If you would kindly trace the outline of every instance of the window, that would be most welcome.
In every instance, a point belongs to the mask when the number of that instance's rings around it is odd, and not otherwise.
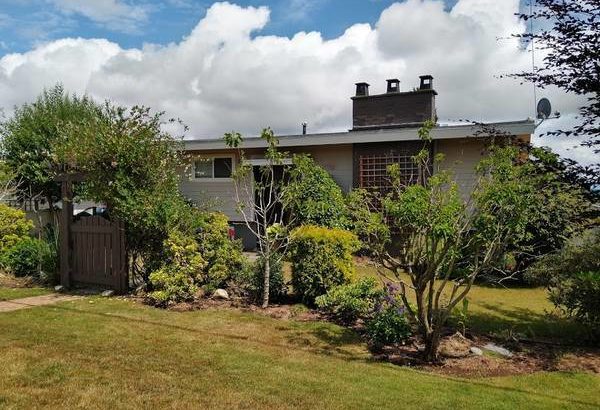
[[[217,157],[215,158],[203,158],[197,159],[194,163],[194,178],[199,179],[215,179],[230,178],[232,177],[233,161],[231,157]]]

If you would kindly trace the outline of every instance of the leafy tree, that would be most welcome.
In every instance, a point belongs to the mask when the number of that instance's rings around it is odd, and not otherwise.
[[[45,198],[50,205],[60,199],[60,188],[54,179],[61,165],[54,152],[54,145],[66,127],[92,120],[101,115],[100,107],[89,98],[73,96],[66,94],[62,85],[57,85],[53,88],[44,91],[33,104],[25,104],[16,108],[13,117],[0,125],[0,135],[2,139],[2,152],[6,163],[12,171],[14,178],[18,183],[17,193],[21,199]]]
[[[286,189],[286,201],[289,212],[295,214],[295,221],[297,225],[315,225],[333,228],[345,228],[348,224],[345,200],[342,190],[327,171],[318,165],[309,155],[294,155],[293,160],[293,166],[290,170],[290,180]]]
[[[535,191],[530,206],[537,211],[531,213],[526,226],[526,234],[524,240],[516,245],[514,249],[508,250],[515,255],[516,263],[514,273],[520,274],[538,259],[544,255],[561,249],[570,238],[580,233],[595,223],[600,212],[592,205],[597,199],[597,193],[593,189],[585,175],[577,164],[561,158],[547,148],[530,148],[529,160],[521,166],[520,173],[528,175]]]
[[[450,173],[439,168],[441,156],[431,157],[429,132],[433,124],[429,123],[419,132],[426,145],[413,159],[418,169],[418,184],[411,185],[404,182],[398,165],[392,165],[389,170],[393,185],[391,192],[383,197],[376,198],[382,205],[382,217],[373,220],[385,221],[388,231],[400,233],[393,243],[390,235],[384,235],[382,240],[373,235],[366,235],[371,249],[383,269],[378,270],[385,280],[396,283],[408,317],[416,324],[425,343],[424,358],[429,361],[437,361],[439,345],[442,329],[454,309],[468,294],[476,278],[484,271],[499,264],[507,248],[522,239],[525,234],[533,190],[526,177],[515,164],[519,160],[518,150],[510,145],[490,148],[490,155],[478,165],[478,181],[469,199],[465,201],[459,193],[457,184]],[[408,293],[414,294],[415,306],[409,303]]]
[[[102,107],[100,115],[89,117],[65,126],[53,148],[61,162],[69,164],[86,175],[80,187],[82,196],[106,204],[112,217],[116,217],[125,223],[128,251],[131,257],[133,271],[147,281],[149,273],[162,266],[164,245],[171,231],[187,217],[190,207],[178,192],[179,169],[182,165],[181,142],[162,129],[164,123],[162,113],[153,114],[145,107],[124,108],[107,103]]]
[[[600,6],[598,0],[537,0],[533,14],[522,13],[518,16],[526,22],[532,19],[543,27],[547,27],[538,32],[516,35],[526,41],[534,41],[537,47],[546,51],[542,67],[535,67],[532,71],[513,74],[512,76],[535,84],[540,87],[555,86],[570,93],[587,97],[587,104],[580,108],[581,123],[571,130],[560,130],[549,132],[548,135],[582,136],[586,137],[584,145],[595,147],[597,153],[600,142]]]
[[[548,287],[550,300],[560,309],[568,315],[586,326],[590,333],[591,338],[597,340],[600,336],[600,230],[596,229],[588,232],[569,241],[561,250],[547,255],[538,261],[528,272],[529,278]]]
[[[225,134],[224,139],[227,146],[238,149],[240,163],[233,175],[236,196],[237,210],[243,218],[248,229],[254,234],[258,241],[258,253],[264,262],[262,308],[269,307],[271,266],[280,262],[289,244],[289,236],[288,227],[294,225],[294,217],[286,207],[286,188],[289,177],[289,169],[283,164],[288,155],[278,150],[278,141],[270,127],[262,130],[261,137],[267,147],[265,154],[265,164],[254,168],[246,159],[244,153],[240,147],[243,141],[241,134],[234,132]]]

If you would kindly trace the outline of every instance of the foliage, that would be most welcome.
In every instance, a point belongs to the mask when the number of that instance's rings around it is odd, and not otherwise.
[[[283,261],[276,259],[271,262],[270,270],[269,299],[271,301],[279,302],[283,300],[287,294],[287,288],[283,273]],[[254,264],[252,272],[252,281],[250,295],[254,300],[260,301],[262,297],[264,284],[263,277],[265,262],[263,258],[259,257]]]
[[[543,27],[540,31],[517,35],[527,42],[534,41],[536,47],[544,50],[543,65],[530,71],[511,75],[514,77],[529,81],[542,88],[555,86],[569,93],[587,97],[587,104],[579,108],[581,123],[571,130],[559,130],[547,133],[551,135],[580,136],[586,137],[584,145],[593,146],[597,152],[600,141],[600,76],[597,63],[600,59],[600,50],[598,46],[600,39],[600,16],[598,0],[537,0],[533,14],[521,13],[520,18],[526,22],[533,20]]]
[[[381,203],[381,220],[385,221],[390,232],[398,232],[396,242],[392,242],[389,236],[380,239],[374,236],[369,246],[381,265],[380,273],[387,280],[397,283],[408,317],[417,325],[426,345],[424,355],[426,360],[437,361],[441,330],[454,309],[468,294],[475,280],[481,273],[498,265],[507,249],[524,240],[534,191],[526,175],[520,172],[518,164],[521,157],[517,148],[510,144],[489,147],[489,155],[477,166],[478,180],[468,201],[459,194],[457,183],[449,172],[440,170],[441,155],[431,159],[431,140],[429,133],[434,124],[428,123],[418,132],[425,146],[413,159],[418,169],[415,177],[406,179],[397,163],[388,169],[394,187],[389,193],[376,199]],[[408,303],[408,292],[414,293],[415,308]],[[442,297],[447,286],[451,294]],[[406,271],[409,281],[400,275]]]
[[[18,181],[16,180],[15,173],[9,165],[4,159],[0,159],[0,201],[3,201],[17,197],[18,191],[17,189],[19,185]]]
[[[385,244],[390,242],[391,238],[389,229],[385,222],[383,213],[377,212],[377,208],[373,204],[377,201],[373,194],[364,189],[355,189],[350,192],[347,197],[347,206],[350,222],[350,230],[355,233],[360,240],[364,249],[369,251],[369,244],[373,244],[378,243]]]
[[[148,108],[136,107],[128,109],[107,104],[101,109],[101,115],[83,119],[78,124],[67,124],[54,148],[61,162],[70,164],[87,175],[82,185],[82,196],[106,204],[112,217],[122,220],[125,224],[128,250],[132,258],[132,267],[139,268],[143,279],[147,279],[149,272],[156,270],[162,263],[163,245],[171,230],[176,228],[180,218],[190,211],[190,207],[178,192],[178,168],[182,165],[179,141],[163,130],[162,113],[152,114]]]
[[[556,252],[546,255],[531,266],[526,275],[526,278],[531,284],[548,286],[561,281],[565,277],[577,272],[600,271],[600,231],[598,228],[588,231],[581,235],[573,238],[566,243],[564,247]]]
[[[296,225],[314,225],[332,228],[346,228],[348,224],[345,200],[342,190],[327,171],[320,166],[308,155],[294,155],[293,160],[293,166],[290,171],[290,180],[285,191],[285,199],[290,213],[294,213]]]
[[[583,324],[590,330],[591,337],[596,340],[600,338],[600,269],[593,271],[578,271],[573,273],[567,277],[563,277],[560,282],[555,282],[550,288],[550,299],[556,306],[560,308],[571,317]]]
[[[531,212],[527,221],[525,237],[511,249],[506,249],[513,254],[515,266],[512,271],[519,274],[524,271],[534,262],[542,256],[562,248],[568,239],[584,230],[592,224],[599,214],[598,210],[592,206],[597,194],[582,176],[580,168],[566,160],[562,159],[547,148],[531,148],[530,155],[530,160],[520,166],[517,171],[521,174],[523,178],[528,178],[533,188],[533,193],[529,206],[536,211]]]
[[[1,255],[17,243],[28,237],[30,232],[34,226],[32,222],[26,218],[24,211],[10,207],[8,205],[0,203],[0,253]]]
[[[228,232],[229,225],[227,216],[221,213],[213,212],[203,212],[198,210],[194,210],[195,220],[193,224],[193,228],[194,236],[199,246],[200,252],[203,258],[207,263],[204,271],[203,284],[215,289],[225,286],[225,283],[229,280],[239,271],[243,269],[244,258],[242,253],[241,242],[229,239]]]
[[[412,334],[412,329],[408,320],[405,308],[398,297],[398,292],[396,288],[393,284],[388,283],[385,288],[384,297],[379,301],[374,314],[366,323],[365,329],[367,338],[375,349],[388,345],[405,342]]]
[[[348,283],[354,274],[354,266],[351,254],[359,249],[360,243],[356,235],[348,231],[308,225],[296,228],[291,235],[292,284],[297,295],[301,297],[304,303],[313,304],[316,297],[323,295],[336,286]]]
[[[240,163],[233,175],[237,207],[238,212],[244,220],[247,227],[255,236],[258,242],[258,253],[264,259],[262,308],[266,308],[269,304],[270,288],[271,263],[281,261],[289,243],[289,226],[293,226],[295,215],[289,212],[285,199],[287,186],[286,182],[289,178],[289,168],[283,164],[288,155],[278,150],[278,141],[270,127],[262,130],[261,138],[267,145],[265,156],[266,164],[258,167],[254,167],[248,163],[240,146],[243,141],[242,135],[236,132],[224,134],[224,141],[228,147],[237,149]]]
[[[52,278],[57,269],[57,255],[47,242],[36,238],[24,237],[2,253],[1,260],[3,268],[18,277],[27,276],[37,276],[43,279],[48,278]]]
[[[3,156],[18,182],[18,194],[22,198],[44,197],[51,203],[59,199],[60,195],[59,185],[53,180],[60,169],[61,162],[57,157],[53,145],[61,138],[61,134],[64,128],[76,124],[83,124],[101,116],[100,109],[92,100],[86,97],[68,96],[60,84],[55,87],[42,93],[33,104],[25,104],[16,108],[13,117],[0,126]]]
[[[528,272],[528,279],[537,283],[543,283],[548,287],[550,299],[555,305],[577,321],[587,326],[591,331],[594,337],[600,337],[600,230],[596,229],[580,237],[575,238],[567,243],[565,247],[559,251],[541,258]]]
[[[203,276],[203,270],[206,266],[206,262],[202,257],[197,243],[194,238],[173,230],[165,241],[166,257],[164,265],[150,274],[149,279],[154,290],[148,294],[149,300],[156,305],[163,306],[192,299],[195,293],[198,289],[198,284],[202,282]]]
[[[380,300],[382,293],[377,287],[375,279],[371,277],[369,278],[362,278],[355,282],[337,286],[331,289],[324,295],[318,296],[315,300],[317,307],[325,312],[338,321],[344,324],[351,324],[357,321],[355,320],[367,318],[373,311]]]

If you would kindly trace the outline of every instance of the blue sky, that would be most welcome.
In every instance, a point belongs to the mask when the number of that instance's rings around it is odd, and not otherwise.
[[[191,138],[215,137],[233,129],[250,134],[267,125],[281,134],[298,132],[300,124],[307,120],[311,132],[341,131],[351,127],[351,97],[355,81],[369,81],[373,93],[383,92],[386,78],[400,78],[402,90],[418,85],[418,75],[432,74],[435,78],[437,112],[441,123],[451,123],[463,118],[479,121],[519,121],[535,115],[532,86],[501,76],[531,68],[531,53],[511,35],[525,31],[525,26],[515,15],[527,0],[288,0],[232,0],[230,4],[198,0],[0,0],[0,117],[11,114],[14,107],[33,100],[45,88],[61,83],[71,92],[126,105],[142,104],[182,119],[189,126]],[[567,128],[576,122],[576,112],[583,99],[555,89],[538,90],[538,98],[547,96],[563,115],[559,121],[548,121],[543,127]],[[547,141],[539,136],[538,144],[550,144],[558,151],[587,162],[597,162],[590,150],[570,150],[574,143],[568,140]]]
[[[118,44],[124,48],[141,47],[144,43],[163,44],[178,42],[190,32],[214,2],[197,0],[0,0],[0,56],[12,52],[24,52],[39,43],[66,37],[105,38]],[[292,36],[299,31],[320,31],[325,39],[338,37],[351,25],[357,23],[375,23],[383,10],[390,6],[395,0],[236,0],[235,3],[244,6],[268,6],[271,11],[271,20],[260,34],[267,35]],[[124,18],[122,14],[111,14],[110,7],[130,6],[131,18]],[[81,3],[106,3],[104,12],[96,10],[81,10]],[[457,0],[445,0],[446,7],[451,8]]]

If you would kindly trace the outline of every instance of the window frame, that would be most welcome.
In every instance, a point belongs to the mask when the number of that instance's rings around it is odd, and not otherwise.
[[[233,180],[233,173],[235,172],[236,166],[235,156],[230,154],[225,154],[223,155],[197,156],[193,158],[192,165],[191,180],[201,182],[224,182]],[[231,159],[231,172],[232,176],[228,177],[215,177],[215,159],[220,159],[224,158]],[[196,177],[196,162],[200,160],[210,160],[212,167],[212,177]]]

